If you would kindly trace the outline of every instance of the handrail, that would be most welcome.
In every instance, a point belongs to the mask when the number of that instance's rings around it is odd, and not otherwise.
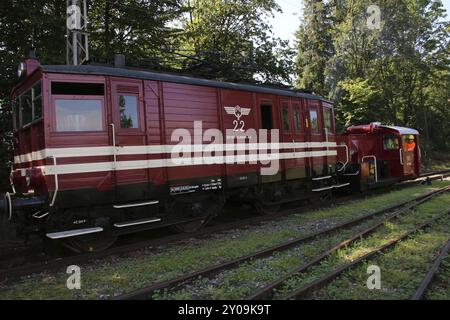
[[[345,171],[345,169],[347,165],[349,162],[349,149],[347,145],[343,144],[344,145],[336,145],[337,148],[341,147],[345,147],[346,151],[346,161],[342,168],[340,168],[342,169],[337,171],[339,172]]]
[[[375,182],[378,182],[377,169],[377,159],[375,155],[368,155],[370,156],[366,156],[362,157],[361,161],[364,162],[364,159],[367,158],[372,158],[374,159],[375,169]]]
[[[59,189],[59,184],[58,175],[56,169],[57,162],[56,161],[56,157],[53,155],[48,158],[53,158],[53,163],[55,170],[54,174],[55,184],[55,189],[50,207],[53,207],[55,203],[56,199]]]
[[[400,164],[403,165],[404,165],[403,161],[403,157],[402,150],[403,152],[402,148],[399,149],[400,159]]]
[[[6,191],[5,198],[5,206],[6,210],[5,210],[8,216],[8,221],[11,221],[12,219],[12,203],[11,196],[8,191],[7,193]]]
[[[113,167],[114,171],[117,167],[117,157],[116,142],[116,138],[115,125],[116,124],[112,123],[110,125],[112,129],[112,136],[113,152],[113,156],[114,162]]]
[[[355,173],[346,173],[342,174],[345,176],[357,176],[360,172],[360,170],[359,170]]]
[[[9,176],[11,188],[12,188],[13,194],[14,196],[16,193],[16,192],[13,180],[13,166],[11,166],[10,176]]]

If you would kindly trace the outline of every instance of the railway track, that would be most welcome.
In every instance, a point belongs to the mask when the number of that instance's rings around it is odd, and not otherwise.
[[[450,210],[442,215],[432,219],[408,232],[396,238],[379,248],[373,250],[359,258],[336,269],[311,283],[292,292],[283,298],[287,300],[292,299],[300,299],[304,297],[308,294],[323,287],[344,272],[369,259],[377,254],[381,253],[397,244],[399,242],[407,238],[411,235],[429,226],[434,222],[449,214]],[[389,216],[385,219],[369,228],[340,243],[316,257],[309,262],[297,268],[285,276],[279,279],[275,282],[266,286],[247,298],[249,300],[261,299],[266,298],[270,298],[274,291],[282,286],[288,280],[294,276],[303,273],[313,266],[318,264],[333,253],[340,249],[348,246],[356,241],[368,236],[380,227],[391,220],[399,217],[405,210],[399,210],[399,212]],[[415,207],[431,199],[435,196],[441,194],[450,190],[450,187],[446,187],[429,196],[419,201],[409,208]]]
[[[16,279],[21,276],[46,271],[56,270],[72,264],[79,264],[115,255],[126,254],[140,249],[159,246],[193,238],[199,238],[212,234],[238,228],[243,228],[258,224],[294,213],[299,213],[334,205],[336,201],[330,203],[311,205],[300,208],[290,209],[271,214],[242,219],[231,222],[221,223],[204,228],[196,232],[183,234],[175,234],[159,238],[115,247],[99,252],[88,253],[52,259],[24,265],[21,258],[20,265],[10,267],[6,269],[0,269],[0,281]],[[348,196],[337,199],[340,203],[350,200],[354,200],[355,196]],[[31,249],[27,248],[27,252]],[[20,252],[13,255],[20,254]]]
[[[315,233],[294,239],[233,260],[212,266],[162,282],[153,284],[133,292],[119,296],[114,297],[115,300],[144,299],[152,299],[152,296],[155,292],[173,289],[184,283],[191,282],[200,277],[205,278],[213,276],[227,270],[237,267],[246,262],[267,257],[273,255],[274,253],[288,250],[298,245],[332,233],[355,225],[384,214],[388,217],[373,226],[340,243],[314,259],[306,265],[274,283],[260,290],[247,299],[260,299],[265,298],[291,276],[316,264],[337,250],[348,245],[364,236],[368,235],[387,222],[399,216],[406,211],[418,206],[423,203],[428,201],[434,197],[450,190],[450,186],[417,197],[416,199],[362,216],[340,224],[336,226],[319,231]]]
[[[285,300],[298,299],[302,299],[308,294],[314,291],[322,288],[333,280],[337,278],[340,274],[381,253],[382,253],[398,244],[399,242],[404,240],[421,230],[425,229],[435,222],[448,215],[450,211],[447,212],[420,225],[400,236],[388,242],[388,243],[377,249],[373,250],[359,258],[351,262],[339,267],[333,271],[318,279],[306,286],[298,289],[285,296],[283,299]]]
[[[421,300],[431,284],[435,276],[439,269],[441,263],[450,251],[450,238],[442,248],[438,256],[434,261],[434,262],[418,288],[412,298],[412,300]]]
[[[46,271],[51,271],[66,267],[72,264],[80,264],[95,260],[117,255],[127,254],[144,248],[155,247],[180,241],[192,238],[199,238],[211,234],[233,229],[246,227],[258,224],[295,213],[300,213],[333,205],[337,203],[365,198],[369,194],[360,194],[340,197],[330,203],[319,203],[299,208],[288,209],[275,213],[262,216],[253,217],[226,223],[221,223],[205,228],[193,233],[185,234],[176,234],[154,239],[119,246],[100,252],[87,253],[73,256],[65,256],[52,259],[45,259],[27,264],[20,258],[17,265],[11,265],[7,268],[0,269],[0,281],[7,281],[16,279],[21,276]],[[446,175],[450,175],[450,170],[437,172],[423,174],[418,180],[403,182],[403,185],[396,186],[395,188],[403,188],[422,181],[420,178],[432,176],[434,180],[442,178]],[[394,210],[408,204],[406,202],[387,208],[391,210]],[[370,192],[369,195],[375,195],[385,192],[381,189]],[[26,248],[23,253],[35,250],[34,249]],[[21,252],[14,252],[14,255],[21,257]]]

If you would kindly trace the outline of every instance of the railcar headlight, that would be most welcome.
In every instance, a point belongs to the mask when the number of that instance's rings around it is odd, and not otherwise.
[[[19,64],[18,71],[18,75],[19,79],[23,77],[25,75],[25,71],[26,69],[25,62],[24,64],[23,62]]]

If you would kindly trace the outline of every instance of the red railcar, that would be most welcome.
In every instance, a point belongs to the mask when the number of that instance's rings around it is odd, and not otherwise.
[[[197,228],[218,212],[227,199],[235,198],[252,203],[267,210],[287,201],[322,195],[347,184],[338,184],[336,168],[338,150],[332,103],[318,96],[294,90],[207,80],[169,74],[100,66],[41,66],[36,59],[28,59],[21,67],[23,77],[11,94],[15,102],[14,165],[11,176],[16,195],[7,195],[4,202],[8,216],[22,226],[22,232],[36,231],[52,239],[70,239],[73,245],[82,250],[92,250],[106,239],[113,239],[120,234],[172,224],[186,231]]]
[[[341,181],[350,182],[355,188],[364,189],[375,187],[417,177],[420,172],[420,159],[419,132],[415,129],[393,126],[388,126],[377,123],[370,123],[372,124],[349,127],[344,135],[338,136],[338,144],[346,145],[349,148],[348,153],[349,157],[339,151],[339,159],[341,163],[340,167],[344,168],[341,173]]]

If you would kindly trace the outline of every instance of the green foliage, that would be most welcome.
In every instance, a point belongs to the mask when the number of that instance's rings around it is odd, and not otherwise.
[[[304,4],[302,24],[296,34],[298,54],[296,60],[297,86],[323,95],[327,95],[327,88],[325,78],[325,73],[327,62],[334,54],[334,50],[332,40],[332,32],[331,5],[320,0],[305,0]]]
[[[235,81],[246,80],[253,80],[256,76],[262,81],[275,83],[284,82],[290,82],[293,64],[292,59],[293,53],[286,42],[273,37],[270,32],[270,27],[265,20],[272,15],[274,11],[281,11],[274,0],[191,0],[186,2],[189,12],[184,21],[185,34],[182,43],[183,48],[190,50],[199,59],[187,62],[188,69],[207,75]]]
[[[360,124],[374,121],[417,128],[422,134],[422,150],[426,152],[430,149],[450,150],[448,120],[450,116],[450,105],[448,91],[450,83],[450,67],[448,55],[450,34],[449,23],[444,21],[444,10],[440,0],[383,0],[376,3],[381,8],[381,29],[368,29],[366,9],[374,2],[369,0],[340,0],[330,1],[308,0],[305,4],[304,21],[297,34],[299,49],[297,61],[298,85],[320,92],[336,102],[339,125],[344,126]]]
[[[367,79],[357,78],[354,80],[349,79],[341,81],[339,85],[347,94],[343,96],[338,107],[340,113],[346,127],[354,123],[366,123],[376,119],[380,109],[378,103],[381,94],[381,90],[369,84]]]
[[[182,0],[160,0],[154,1],[132,0],[111,1],[103,0],[91,0],[89,9],[90,28],[93,32],[89,42],[94,56],[112,60],[115,54],[120,53],[125,55],[129,63],[137,63],[142,59],[148,58],[152,62],[151,67],[168,64],[162,57],[166,53],[165,48],[175,41],[174,37],[182,31],[167,26],[170,21],[179,17],[182,12]]]

